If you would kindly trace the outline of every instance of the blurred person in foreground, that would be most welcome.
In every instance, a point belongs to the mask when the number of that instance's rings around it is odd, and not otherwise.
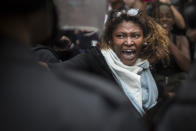
[[[112,11],[107,22],[105,26],[105,30],[103,34],[101,39],[100,48],[96,47],[93,47],[85,52],[65,62],[55,65],[50,65],[51,68],[72,68],[79,71],[86,71],[97,75],[105,79],[110,81],[118,86],[118,90],[123,93],[128,97],[130,101],[130,105],[134,106],[137,113],[138,117],[142,118],[146,113],[148,116],[148,111],[154,108],[158,104],[162,94],[153,77],[150,70],[150,65],[158,60],[162,58],[167,57],[168,53],[168,38],[166,33],[164,29],[144,13],[138,9],[132,8],[129,10]]]
[[[133,107],[129,106],[127,100],[118,90],[114,88],[115,86],[108,83],[102,79],[84,73],[67,70],[64,74],[59,74],[58,78],[37,63],[37,61],[33,55],[30,48],[33,44],[40,43],[50,39],[56,28],[57,18],[54,5],[52,0],[14,0],[16,1],[7,0],[0,3],[0,41],[1,45],[0,52],[1,65],[0,63],[1,80],[0,84],[1,90],[1,104],[0,115],[1,123],[0,127],[2,131],[19,130],[31,131],[42,130],[53,130],[80,131],[78,130],[92,131],[111,130],[109,131],[136,130],[134,131],[143,130],[143,128],[136,118]]]

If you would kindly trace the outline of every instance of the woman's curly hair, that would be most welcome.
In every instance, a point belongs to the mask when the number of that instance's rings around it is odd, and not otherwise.
[[[109,15],[107,22],[106,22],[104,31],[102,35],[101,36],[101,40],[100,47],[101,49],[105,49],[110,48],[110,46],[109,42],[112,41],[112,36],[113,32],[117,27],[118,25],[124,21],[130,21],[134,23],[139,25],[143,31],[144,41],[144,43],[148,43],[143,45],[140,56],[143,59],[147,59],[152,63],[156,62],[156,61],[169,56],[168,46],[169,40],[167,33],[168,32],[164,29],[150,17],[141,11],[136,15],[130,15],[126,13],[121,13],[121,15],[117,16],[115,14],[120,11],[112,11]],[[128,12],[124,10],[123,10],[123,12]]]

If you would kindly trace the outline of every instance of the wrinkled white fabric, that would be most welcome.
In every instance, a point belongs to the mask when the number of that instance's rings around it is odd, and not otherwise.
[[[148,105],[145,105],[146,108],[151,107],[156,104],[158,96],[158,91],[155,83],[149,70],[149,63],[147,60],[137,59],[137,61],[131,66],[124,65],[118,57],[113,51],[112,49],[109,49],[105,50],[101,50],[102,53],[108,65],[112,71],[117,81],[121,86],[128,97],[133,104],[140,113],[142,116],[144,113],[143,105],[142,101],[145,99],[141,99],[145,97],[146,98],[145,101],[147,101]],[[142,82],[148,84],[143,86],[146,88],[144,89],[143,90],[141,86],[144,84],[141,84],[141,74],[143,72],[143,69],[148,69],[148,71],[144,71],[147,74],[142,76],[149,77],[150,82],[147,82],[143,79],[145,82]],[[142,92],[146,92],[145,95],[146,96],[143,96]],[[140,65],[145,65],[145,68],[144,68]],[[150,84],[152,81],[152,85]]]

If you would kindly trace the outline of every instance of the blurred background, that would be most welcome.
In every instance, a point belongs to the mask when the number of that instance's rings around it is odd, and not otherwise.
[[[58,9],[60,20],[60,25],[61,27],[74,26],[83,26],[94,27],[100,29],[103,27],[104,16],[106,9],[106,0],[55,0],[57,6],[59,10]]]

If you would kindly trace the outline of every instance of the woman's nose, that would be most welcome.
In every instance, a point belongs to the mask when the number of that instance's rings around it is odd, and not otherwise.
[[[128,37],[125,42],[126,45],[129,46],[133,45],[134,43],[134,41],[129,37]]]
[[[163,20],[161,21],[167,21],[168,18],[165,16],[164,15],[161,19]]]

